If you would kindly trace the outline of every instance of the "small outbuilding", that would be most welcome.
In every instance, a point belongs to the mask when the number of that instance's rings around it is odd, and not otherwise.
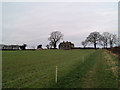
[[[73,48],[74,48],[74,44],[70,42],[66,41],[67,42],[64,41],[59,44],[59,49],[69,50]]]

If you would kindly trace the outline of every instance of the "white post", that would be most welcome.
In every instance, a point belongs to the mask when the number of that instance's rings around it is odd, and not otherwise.
[[[57,84],[57,65],[56,67],[56,80],[55,80]]]

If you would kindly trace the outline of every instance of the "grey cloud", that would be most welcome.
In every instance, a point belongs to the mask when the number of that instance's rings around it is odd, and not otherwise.
[[[64,40],[66,40],[74,42],[76,46],[80,46],[81,45],[80,42],[85,39],[85,38],[90,32],[95,31],[105,32],[104,31],[112,32],[116,33],[117,31],[117,7],[114,6],[114,3],[67,3],[20,3],[14,4],[8,3],[7,5],[5,4],[3,8],[4,8],[5,11],[3,11],[3,42],[9,44],[14,43],[18,44],[23,43],[31,44],[31,45],[35,44],[36,45],[40,43],[45,47],[47,43],[48,45],[48,40],[47,40],[49,36],[52,31],[61,31],[64,35]],[[15,4],[16,9],[12,7],[14,7]]]

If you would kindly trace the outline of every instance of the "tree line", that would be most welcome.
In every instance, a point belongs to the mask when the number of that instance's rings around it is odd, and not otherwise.
[[[84,46],[84,48],[88,45],[89,45],[93,44],[95,49],[96,49],[97,45],[99,45],[105,48],[108,48],[108,45],[111,49],[116,43],[117,45],[117,36],[118,35],[107,32],[105,32],[101,34],[98,32],[91,32],[87,38],[86,36],[86,39],[80,43]],[[47,48],[50,49],[48,48],[52,48],[56,49],[58,41],[59,42],[62,38],[63,40],[63,34],[59,31],[55,31],[51,33],[49,38],[47,39],[50,41],[49,44],[46,45]]]
[[[117,35],[116,34],[108,33],[110,32],[105,32],[101,34],[98,32],[94,32],[90,33],[90,35],[85,39],[86,40],[81,42],[81,43],[84,47],[84,48],[89,44],[93,44],[95,49],[96,49],[96,46],[99,45],[103,46],[103,48],[108,48],[108,45],[111,49],[116,43],[117,45]]]
[[[98,32],[91,32],[85,40],[80,43],[82,44],[85,49],[86,47],[86,46],[90,45],[94,45],[95,50],[97,46],[97,45],[102,46],[104,48],[108,48],[108,47],[112,48],[113,46],[118,44],[119,47],[120,45],[120,39],[119,37],[118,39],[116,34],[114,34],[107,32],[103,32],[102,34]],[[57,45],[60,40],[62,40],[64,35],[59,31],[53,31],[55,32],[51,32],[50,37],[47,39],[50,41],[49,44],[46,45],[47,49],[53,49],[51,48],[56,49]],[[21,50],[25,50],[27,46],[27,44],[23,44],[22,46],[19,46]],[[42,44],[41,44],[37,46],[37,49],[42,49]],[[35,49],[35,46],[32,47]]]

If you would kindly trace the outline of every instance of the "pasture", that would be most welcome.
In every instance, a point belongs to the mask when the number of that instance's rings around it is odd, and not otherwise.
[[[3,51],[2,54],[2,81],[2,87],[5,88],[118,88],[118,57],[114,56],[110,54],[105,50],[39,50],[37,51]],[[56,84],[55,80],[56,66],[57,64],[58,70],[58,81]]]

